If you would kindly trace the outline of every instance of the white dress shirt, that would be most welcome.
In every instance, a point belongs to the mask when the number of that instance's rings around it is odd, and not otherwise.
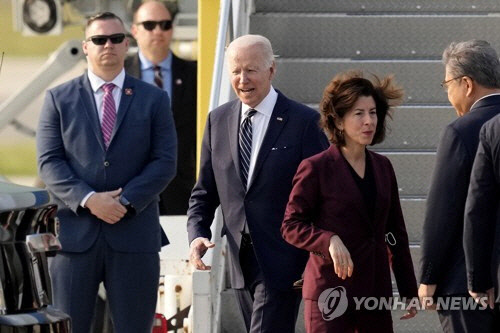
[[[88,76],[93,93],[96,107],[98,112],[99,122],[102,123],[103,113],[102,106],[103,102],[104,92],[102,86],[107,83],[113,83],[115,86],[112,92],[113,97],[115,104],[116,111],[117,111],[120,103],[123,87],[125,77],[125,73],[124,68],[112,81],[108,82],[104,81],[104,80],[96,75],[89,69],[88,72]],[[85,196],[82,200],[80,204],[83,208],[85,205],[90,196],[96,192],[92,191]]]
[[[278,97],[277,93],[272,86],[267,96],[256,107],[252,108],[257,111],[251,119],[252,123],[252,146],[249,170],[248,171],[248,176],[247,189],[251,182],[253,173],[258,155],[273,111]],[[240,127],[247,114],[249,109],[253,109],[249,106],[242,103],[240,125]]]

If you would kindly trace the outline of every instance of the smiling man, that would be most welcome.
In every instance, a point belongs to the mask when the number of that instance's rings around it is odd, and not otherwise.
[[[209,269],[201,259],[207,249],[214,246],[210,241],[211,236],[210,228],[215,210],[220,204],[224,218],[223,232],[227,237],[229,248],[231,285],[235,290],[247,332],[295,332],[295,324],[301,295],[292,289],[293,282],[300,279],[309,254],[286,243],[281,236],[280,229],[296,169],[302,160],[327,148],[328,142],[318,125],[319,117],[318,112],[291,100],[275,89],[271,84],[276,72],[276,66],[271,45],[267,38],[257,35],[245,35],[234,40],[227,48],[226,56],[231,84],[238,98],[211,111],[208,116],[202,146],[199,178],[192,192],[188,213],[188,229],[190,245],[190,261],[195,268],[202,270]]]
[[[54,259],[50,268],[54,289],[54,305],[70,315],[74,333],[89,333],[99,284],[104,281],[111,310],[115,332],[151,333],[156,302],[159,273],[159,256],[162,236],[158,213],[158,196],[175,174],[176,162],[176,134],[167,93],[125,74],[123,66],[128,44],[122,20],[112,13],[106,12],[92,17],[88,21],[82,46],[88,61],[88,72],[47,92],[37,131],[37,152],[39,173],[58,209],[60,228],[59,238],[63,249]]]

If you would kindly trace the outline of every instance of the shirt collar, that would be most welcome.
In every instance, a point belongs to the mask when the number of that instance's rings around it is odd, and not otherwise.
[[[269,92],[265,98],[255,107],[253,109],[257,110],[256,111],[269,117],[271,117],[275,105],[278,97],[278,95],[274,88],[271,86]],[[241,107],[242,115],[242,120],[244,115],[246,115],[247,111],[252,108],[250,106],[243,103],[242,104],[242,109]]]
[[[500,95],[500,93],[491,93],[493,94],[489,94],[482,97],[475,101],[470,108],[470,111],[472,111],[474,107],[479,101],[488,97],[494,96],[496,95]]]
[[[138,53],[141,65],[141,70],[143,70],[152,69],[155,65],[145,57],[143,53],[139,50]],[[172,57],[173,59],[172,53],[173,52],[169,51],[168,56],[162,61],[157,65],[161,67],[161,68],[165,70],[170,71],[172,63]]]
[[[116,86],[120,88],[120,90],[123,89],[124,82],[125,78],[125,72],[123,68],[120,73],[111,81],[109,82],[105,81],[101,78],[95,74],[89,69],[88,72],[88,76],[93,92],[97,92],[98,89],[102,87],[103,84],[108,83],[112,83]]]

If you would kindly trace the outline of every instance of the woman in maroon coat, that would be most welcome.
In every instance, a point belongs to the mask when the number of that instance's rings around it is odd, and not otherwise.
[[[392,266],[401,298],[411,300],[417,296],[417,286],[409,249],[409,244],[400,204],[396,179],[391,163],[386,157],[367,150],[365,146],[381,142],[385,135],[385,118],[391,107],[396,105],[402,99],[402,90],[394,85],[391,76],[381,80],[375,77],[375,84],[364,78],[360,72],[350,72],[335,76],[325,89],[320,107],[321,124],[332,144],[328,150],[302,161],[294,178],[294,186],[290,196],[281,230],[285,241],[311,253],[304,274],[303,295],[305,302],[305,320],[307,332],[393,332],[390,309],[385,307],[373,309],[374,303],[384,298],[387,302],[392,292],[388,247],[392,258]],[[412,318],[417,312],[413,306],[402,319]],[[360,303],[361,297],[375,297],[370,302]],[[371,309],[363,306],[369,304]]]

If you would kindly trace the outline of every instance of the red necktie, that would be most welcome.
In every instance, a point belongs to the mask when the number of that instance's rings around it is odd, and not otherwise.
[[[104,94],[102,106],[103,114],[101,127],[103,136],[104,142],[106,149],[108,148],[115,123],[116,117],[116,109],[115,102],[113,97],[112,92],[115,86],[113,83],[109,83],[103,85]]]

